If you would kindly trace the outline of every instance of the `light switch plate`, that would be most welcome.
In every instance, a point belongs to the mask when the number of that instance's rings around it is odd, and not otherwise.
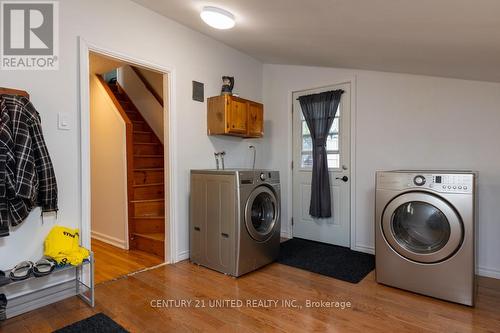
[[[64,112],[60,112],[59,114],[58,112],[58,129],[61,130],[71,130],[70,117],[69,113]]]

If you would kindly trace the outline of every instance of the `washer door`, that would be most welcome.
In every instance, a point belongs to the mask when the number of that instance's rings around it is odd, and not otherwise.
[[[461,219],[447,201],[433,194],[422,192],[411,192],[395,197],[386,207],[382,219],[382,228],[384,236],[393,249],[402,256],[413,261],[424,263],[432,263],[442,261],[454,254],[462,244],[464,233]]]
[[[274,227],[279,217],[279,208],[275,193],[268,186],[258,186],[250,194],[245,206],[245,225],[251,237],[258,241],[266,241],[271,237],[274,231]]]

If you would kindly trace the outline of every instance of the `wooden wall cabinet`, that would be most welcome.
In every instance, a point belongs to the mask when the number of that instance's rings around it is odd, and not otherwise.
[[[228,135],[249,138],[259,138],[263,136],[263,104],[241,98],[227,95],[208,97],[207,110],[207,129],[208,135]]]

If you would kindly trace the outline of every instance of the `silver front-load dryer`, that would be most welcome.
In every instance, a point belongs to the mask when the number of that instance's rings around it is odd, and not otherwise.
[[[376,217],[375,224],[376,246],[376,276],[377,282],[422,294],[471,306],[474,304],[475,281],[475,248],[476,192],[477,172],[426,171],[392,171],[376,173]]]

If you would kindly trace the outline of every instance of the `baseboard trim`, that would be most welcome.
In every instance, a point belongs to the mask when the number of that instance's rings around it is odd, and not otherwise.
[[[114,237],[103,234],[95,231],[91,231],[91,238],[94,238],[98,240],[117,247],[127,250],[126,241],[127,240],[122,240]]]
[[[176,262],[178,262],[189,259],[189,251],[182,251],[178,253],[176,257],[177,257],[175,261]]]
[[[355,251],[371,254],[375,254],[375,250],[374,247],[360,244],[355,244],[351,249]]]
[[[289,232],[285,231],[281,231],[281,235],[280,233],[281,238],[284,238],[289,239],[293,238],[291,234]]]
[[[491,268],[481,267],[477,267],[476,271],[477,275],[484,277],[492,278],[496,279],[500,279],[500,270],[495,269]]]
[[[9,294],[9,301],[7,305],[6,312],[7,318],[11,318],[39,308],[62,300],[77,295],[74,276],[72,279],[65,279],[52,284],[44,285],[37,289],[27,293],[14,296]]]

